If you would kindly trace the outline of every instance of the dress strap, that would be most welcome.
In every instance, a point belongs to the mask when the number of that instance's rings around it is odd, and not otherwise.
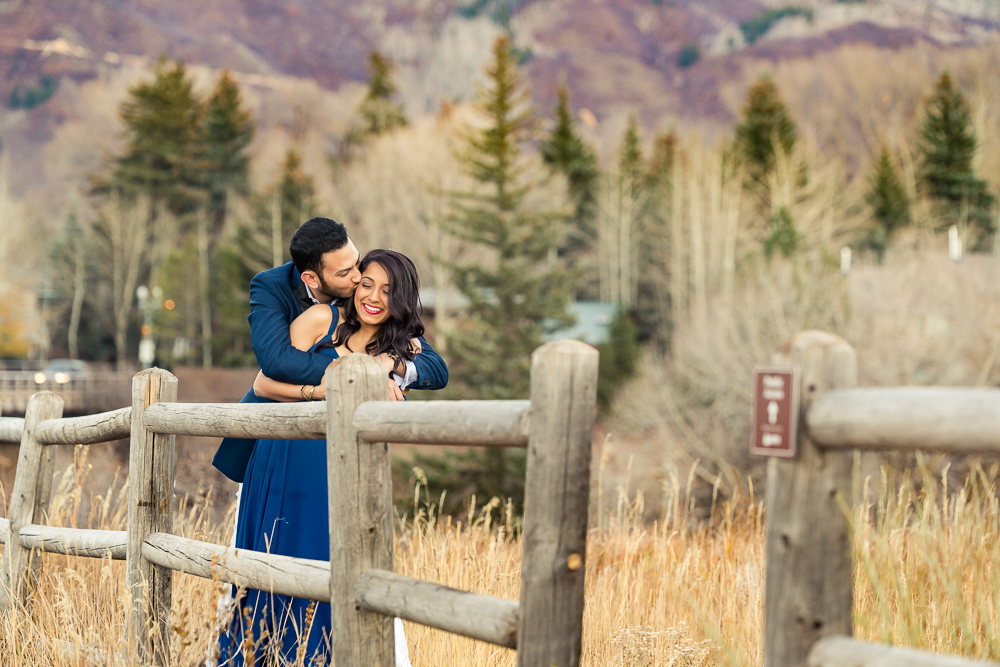
[[[332,312],[331,323],[326,337],[332,338],[336,329],[339,323],[339,310],[335,304],[331,303],[330,306]]]

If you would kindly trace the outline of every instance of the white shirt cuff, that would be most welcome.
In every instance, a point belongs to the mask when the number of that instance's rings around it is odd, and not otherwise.
[[[417,372],[415,364],[413,361],[404,360],[404,362],[406,369],[405,377],[393,372],[393,378],[401,390],[405,390],[409,386],[417,381]]]

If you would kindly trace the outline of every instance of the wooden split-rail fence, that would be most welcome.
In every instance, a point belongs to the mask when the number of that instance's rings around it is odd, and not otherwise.
[[[845,508],[850,501],[853,451],[860,449],[911,452],[919,450],[952,453],[1000,453],[1000,390],[930,387],[856,388],[856,354],[842,338],[820,331],[805,331],[788,340],[774,355],[772,363],[799,367],[800,417],[796,459],[769,459],[767,473],[764,667],[985,667],[988,663],[852,640],[853,573],[851,527]]]
[[[334,661],[340,667],[390,667],[395,666],[393,616],[517,650],[521,667],[575,667],[580,661],[592,434],[595,411],[598,351],[582,342],[563,340],[544,344],[532,355],[530,401],[473,401],[387,402],[384,366],[367,355],[352,355],[333,362],[325,375],[327,401],[311,403],[257,404],[176,404],[177,379],[160,368],[142,371],[133,378],[131,407],[87,417],[62,418],[63,402],[54,392],[39,392],[30,398],[24,419],[0,418],[0,441],[20,442],[10,515],[0,526],[0,538],[5,544],[0,586],[0,609],[29,604],[41,565],[37,551],[126,560],[126,585],[130,595],[129,650],[141,663],[168,665],[172,572],[179,571],[240,586],[330,603],[333,617],[331,642]],[[394,573],[390,443],[528,447],[520,601],[513,601],[456,590]],[[172,533],[174,435],[287,439],[327,439],[331,561],[309,560],[236,549],[180,537]],[[40,525],[48,504],[53,476],[53,445],[98,443],[130,437],[127,531],[86,530]]]
[[[157,368],[139,373],[133,381],[133,407],[88,417],[61,419],[61,399],[46,391],[33,396],[24,419],[0,418],[0,441],[21,442],[9,520],[0,526],[0,539],[6,538],[0,593],[2,605],[27,604],[39,569],[32,550],[127,560],[126,579],[132,597],[130,642],[137,657],[167,665],[171,572],[178,571],[287,595],[330,602],[334,616],[332,643],[337,666],[393,665],[393,616],[518,650],[520,667],[575,667],[580,659],[591,446],[597,366],[597,351],[573,340],[545,344],[532,356],[531,401],[452,401],[389,403],[382,401],[385,381],[381,364],[357,354],[332,364],[326,375],[326,403],[250,405],[175,403],[177,379]],[[846,341],[821,331],[802,332],[780,348],[771,361],[799,367],[800,423],[797,459],[768,461],[764,667],[981,667],[987,663],[852,640],[852,553],[849,520],[843,508],[851,486],[853,450],[1000,453],[1000,390],[949,388],[856,388],[856,356]],[[388,442],[528,447],[521,596],[518,602],[463,592],[393,573],[391,484]],[[233,549],[171,535],[173,435],[327,439],[330,513],[331,562],[314,561]],[[52,486],[52,445],[102,442],[131,436],[127,532],[84,530],[39,525]]]

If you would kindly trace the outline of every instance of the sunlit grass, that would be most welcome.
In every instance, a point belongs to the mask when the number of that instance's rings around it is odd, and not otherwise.
[[[712,523],[689,522],[688,496],[683,488],[670,488],[660,522],[647,526],[640,522],[642,499],[620,499],[617,510],[592,529],[588,541],[583,666],[761,665],[765,516],[763,502],[746,491],[734,501],[718,502]],[[1000,510],[996,486],[998,469],[973,466],[963,487],[954,490],[922,468],[904,475],[885,470],[881,479],[858,480],[860,501],[853,511],[855,539],[855,631],[859,638],[981,658],[1000,659],[1000,643],[996,631],[1000,609]],[[4,666],[65,665],[130,664],[123,652],[128,633],[123,562],[43,555],[41,577],[30,613],[19,610],[0,616],[0,650]],[[520,585],[520,541],[506,512],[475,511],[465,517],[437,519],[432,503],[418,502],[414,516],[397,521],[396,568],[401,573],[484,594],[517,599]],[[203,664],[222,584],[181,574],[174,574],[172,662],[184,666]],[[407,638],[414,667],[515,666],[516,652],[406,623]],[[78,458],[76,472],[69,470],[54,493],[50,523],[68,525],[77,512],[86,462]],[[88,523],[95,528],[123,530],[127,492],[121,486],[93,499]],[[225,544],[231,522],[206,526],[204,508],[190,507],[175,518],[176,533]]]

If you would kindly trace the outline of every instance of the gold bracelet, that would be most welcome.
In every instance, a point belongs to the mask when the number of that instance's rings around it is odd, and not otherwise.
[[[305,387],[310,385],[302,385],[300,388],[300,395],[302,396],[303,400],[311,400],[311,394],[309,398],[305,394]]]
[[[314,398],[314,394],[316,386],[314,385],[310,385],[310,390],[308,400],[313,402]]]

